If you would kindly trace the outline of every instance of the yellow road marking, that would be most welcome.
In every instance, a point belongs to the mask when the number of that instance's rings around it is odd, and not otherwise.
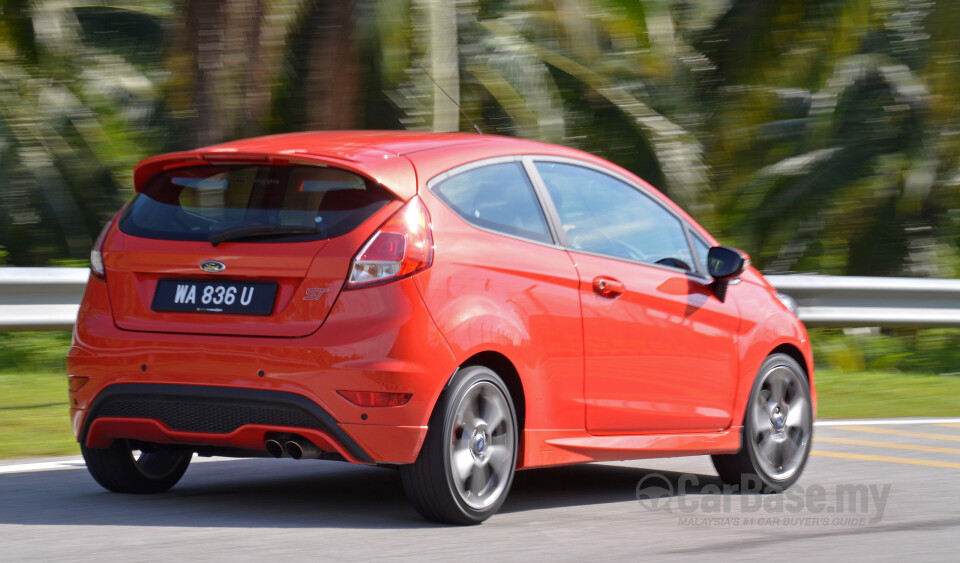
[[[847,453],[817,450],[810,453],[815,456],[854,460],[877,461],[913,465],[917,465],[955,469],[960,469],[960,463],[894,457]]]
[[[830,443],[896,449],[921,451],[939,453],[943,453],[960,455],[960,449],[930,446],[883,442],[843,438],[823,437],[814,437],[814,443]]]
[[[850,431],[909,437],[952,441],[956,441],[960,442],[960,435],[953,435],[929,433],[907,431],[884,428],[861,426],[846,426],[837,428],[847,431]]]
[[[938,425],[940,426],[954,428],[960,428],[960,424],[949,423],[945,423],[943,424]]]

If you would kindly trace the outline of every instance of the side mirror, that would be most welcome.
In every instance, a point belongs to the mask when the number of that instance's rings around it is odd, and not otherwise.
[[[750,259],[747,254],[739,250],[725,246],[719,246],[708,249],[707,262],[710,276],[714,279],[713,285],[715,294],[721,302],[725,301],[727,287],[730,281],[740,276],[750,264]]]
[[[718,281],[728,281],[739,276],[750,265],[750,259],[746,254],[736,249],[725,246],[719,246],[708,249],[707,262],[710,276]]]

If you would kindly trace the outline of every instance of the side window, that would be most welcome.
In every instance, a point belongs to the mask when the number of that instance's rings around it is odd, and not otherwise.
[[[575,249],[622,258],[677,267],[693,271],[694,263],[685,235],[682,222],[659,203],[637,189],[611,176],[588,168],[564,163],[538,162],[536,166],[557,209],[570,246]]]
[[[510,235],[547,243],[553,242],[544,214],[530,182],[520,162],[506,162],[473,169],[456,175],[432,187],[432,191],[455,212],[466,221],[477,226]]]
[[[709,271],[707,263],[707,256],[710,246],[701,240],[698,236],[694,234],[691,237],[696,255],[696,262],[698,265],[700,272],[705,276],[709,276]]]

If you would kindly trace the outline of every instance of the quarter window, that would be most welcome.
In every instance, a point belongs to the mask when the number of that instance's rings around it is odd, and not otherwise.
[[[520,162],[506,162],[472,169],[445,180],[432,188],[433,192],[464,220],[476,226],[502,233],[546,243],[553,242],[544,214],[531,184]]]
[[[621,258],[670,266],[693,271],[694,264],[681,221],[653,199],[634,187],[609,175],[585,167],[555,162],[538,162],[536,166],[556,207],[569,244],[574,249]]]

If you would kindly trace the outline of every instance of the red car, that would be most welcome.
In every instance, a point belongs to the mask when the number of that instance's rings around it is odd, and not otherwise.
[[[284,134],[147,158],[133,172],[137,196],[106,226],[91,254],[91,276],[81,305],[68,362],[72,422],[89,471],[102,486],[121,493],[165,492],[181,478],[193,455],[319,458],[398,467],[409,498],[423,517],[462,525],[481,522],[499,509],[508,493],[515,470],[584,462],[710,454],[723,481],[758,480],[766,490],[782,490],[798,479],[809,453],[815,404],[810,343],[790,299],[777,293],[737,250],[721,246],[684,212],[640,178],[600,158],[561,146],[487,135],[360,131]]]

